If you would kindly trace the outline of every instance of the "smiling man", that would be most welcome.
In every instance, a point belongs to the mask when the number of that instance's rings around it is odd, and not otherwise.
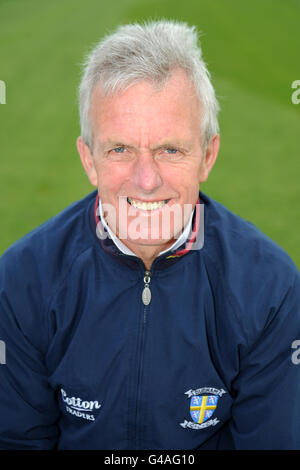
[[[88,57],[80,86],[80,109],[81,135],[76,142],[83,166],[95,190],[82,200],[76,202],[16,243],[5,252],[0,262],[0,337],[5,347],[7,361],[0,366],[0,449],[300,449],[300,367],[292,360],[293,346],[300,339],[299,272],[287,254],[256,228],[199,190],[199,185],[206,180],[216,160],[219,148],[218,104],[197,40],[195,29],[183,23],[160,21],[123,26],[100,42]]]
[[[143,80],[111,96],[104,96],[100,83],[93,91],[91,113],[91,119],[93,123],[93,146],[89,146],[80,136],[77,143],[82,162],[92,184],[97,186],[101,201],[107,211],[106,221],[119,239],[122,234],[123,243],[137,256],[142,259],[147,269],[151,268],[152,263],[160,252],[170,247],[188,221],[199,196],[199,184],[207,179],[208,174],[215,161],[219,145],[219,137],[216,133],[205,147],[200,134],[201,117],[203,113],[195,92],[195,88],[185,71],[175,67],[171,72],[166,84],[159,89],[148,80]]]

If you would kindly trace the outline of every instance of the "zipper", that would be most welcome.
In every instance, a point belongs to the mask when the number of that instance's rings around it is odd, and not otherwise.
[[[144,275],[143,282],[144,280],[144,286],[142,294],[142,301],[144,306],[143,313],[143,317],[141,337],[140,348],[140,359],[139,364],[137,385],[136,404],[135,430],[135,442],[136,440],[135,448],[139,450],[140,438],[138,431],[138,419],[140,404],[141,385],[142,379],[142,374],[144,354],[144,349],[145,331],[147,316],[148,306],[151,301],[151,291],[149,286],[151,281],[151,271],[145,270]]]
[[[151,279],[151,271],[146,270],[144,276],[144,288],[142,294],[142,300],[144,305],[146,306],[150,304],[151,300],[151,291],[149,286]]]

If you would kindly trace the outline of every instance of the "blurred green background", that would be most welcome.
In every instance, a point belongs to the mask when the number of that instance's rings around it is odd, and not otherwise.
[[[86,54],[99,39],[118,25],[141,20],[164,18],[181,20],[196,25],[200,31],[204,58],[209,68],[220,104],[221,148],[218,160],[207,182],[200,189],[256,225],[286,250],[300,267],[299,231],[300,105],[292,104],[292,82],[300,79],[300,0],[186,0],[181,2],[154,0],[116,0],[112,2],[97,0],[0,0],[0,79],[6,82],[6,105],[0,105],[1,176],[0,218],[1,222],[0,253],[16,240],[75,200],[82,198],[93,189],[83,171],[75,146],[76,137],[80,134],[77,107],[77,89],[80,77],[80,66]]]

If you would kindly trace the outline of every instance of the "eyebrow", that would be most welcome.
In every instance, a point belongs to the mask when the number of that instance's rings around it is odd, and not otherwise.
[[[171,148],[175,148],[181,151],[186,152],[190,151],[191,147],[191,144],[188,142],[170,141],[168,141],[156,147],[151,148],[152,151],[155,151],[163,149]]]
[[[134,149],[135,147],[133,146],[120,141],[109,140],[103,141],[105,142],[98,141],[98,149],[104,150],[104,151],[110,148],[125,147]]]

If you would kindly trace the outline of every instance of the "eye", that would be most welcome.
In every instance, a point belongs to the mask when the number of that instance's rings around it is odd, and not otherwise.
[[[183,152],[180,150],[176,148],[170,147],[164,147],[158,156],[158,158],[160,158],[164,161],[177,161],[182,159],[183,157]]]
[[[119,147],[117,147],[113,149],[113,152],[118,153],[123,153],[125,151],[125,147],[121,146]]]

